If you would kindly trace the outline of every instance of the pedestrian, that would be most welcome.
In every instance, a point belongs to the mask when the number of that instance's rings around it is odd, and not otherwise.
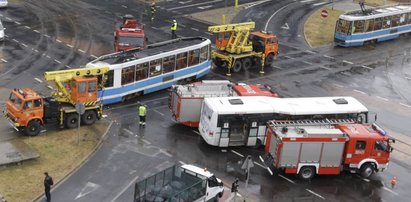
[[[394,189],[397,183],[396,177],[394,176],[391,181],[391,185],[392,189]]]
[[[54,184],[53,181],[52,177],[48,175],[48,172],[44,172],[45,177],[44,181],[45,191],[46,201],[49,202],[51,201],[50,190],[52,185]]]
[[[138,106],[138,111],[140,120],[139,122],[140,126],[141,126],[145,127],[146,121],[146,117],[147,109],[145,105],[144,104],[140,104],[139,108]]]
[[[177,28],[177,24],[176,20],[173,20],[173,23],[170,28],[171,30],[172,39],[178,38],[177,37],[176,32]]]

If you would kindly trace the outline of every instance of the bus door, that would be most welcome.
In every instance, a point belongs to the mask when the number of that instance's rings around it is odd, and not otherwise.
[[[221,127],[220,139],[219,144],[220,147],[228,147],[229,143],[229,139],[230,125],[228,120],[224,120],[226,121],[223,121],[223,125]]]
[[[247,126],[248,134],[246,144],[248,146],[255,146],[257,142],[258,126],[257,121],[252,121],[248,123],[247,122]]]

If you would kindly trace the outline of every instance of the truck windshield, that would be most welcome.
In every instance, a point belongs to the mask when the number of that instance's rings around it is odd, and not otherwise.
[[[140,47],[144,46],[144,37],[140,36],[120,36],[119,39],[119,45],[136,46],[140,46]]]
[[[21,108],[22,100],[15,95],[14,93],[11,93],[9,99],[13,104],[14,102],[15,107],[17,108]]]
[[[379,141],[381,140],[377,141],[376,140],[375,146],[375,150],[384,151],[388,151],[388,146],[387,142],[383,141]]]
[[[344,20],[340,19],[339,21],[338,19],[337,25],[336,32],[344,33],[347,34],[349,30],[351,23],[351,22]]]

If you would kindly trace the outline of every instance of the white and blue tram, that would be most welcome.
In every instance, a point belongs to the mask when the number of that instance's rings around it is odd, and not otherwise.
[[[398,5],[394,6],[374,9],[366,9],[364,12],[360,10],[348,12],[340,16],[336,24],[334,41],[335,45],[347,47],[354,46],[361,46],[365,43],[372,42],[379,42],[397,38],[401,35],[411,31],[411,5]]]
[[[211,43],[209,39],[200,37],[191,37],[187,38],[180,38],[150,45],[145,50],[130,50],[102,56],[88,63],[86,67],[108,66],[110,70],[105,76],[106,81],[103,89],[99,91],[99,97],[103,104],[110,104],[124,101],[139,95],[149,93],[167,88],[175,84],[179,81],[196,79],[206,75],[211,70],[210,47]]]

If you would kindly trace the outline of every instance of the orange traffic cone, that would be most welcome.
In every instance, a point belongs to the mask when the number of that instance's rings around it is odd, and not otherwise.
[[[397,182],[396,177],[394,176],[391,181],[392,190],[393,189],[394,189],[395,186]]]

